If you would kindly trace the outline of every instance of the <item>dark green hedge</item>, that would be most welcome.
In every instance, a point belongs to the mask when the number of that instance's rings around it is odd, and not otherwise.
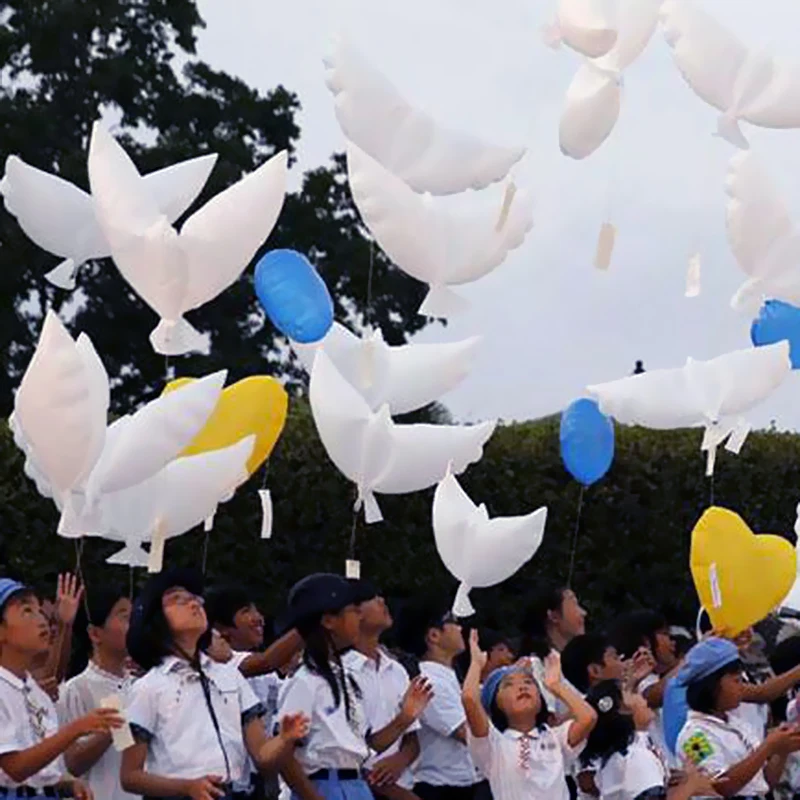
[[[573,586],[599,619],[636,604],[660,608],[677,621],[691,620],[696,602],[688,570],[689,532],[701,512],[709,504],[711,485],[705,476],[700,431],[655,432],[632,428],[618,428],[616,460],[608,476],[585,493]],[[260,506],[256,492],[264,477],[260,471],[219,513],[208,546],[208,576],[226,576],[251,586],[268,610],[277,607],[291,582],[312,570],[342,570],[353,524],[353,489],[326,459],[307,406],[295,401],[287,428],[269,465],[268,483],[273,495],[275,514],[274,539],[259,541]],[[493,515],[519,514],[547,504],[549,517],[543,546],[532,562],[503,586],[473,593],[473,600],[492,623],[509,629],[524,607],[526,594],[543,578],[565,580],[579,492],[559,462],[557,419],[501,426],[491,441],[482,461],[461,478],[464,486],[476,502],[485,502]],[[364,574],[376,580],[390,594],[453,592],[456,585],[437,557],[430,525],[432,490],[409,496],[379,498],[387,522],[367,527],[359,520],[355,533]],[[714,488],[717,503],[739,511],[756,531],[787,532],[792,530],[800,486],[800,436],[763,431],[751,435],[739,457],[720,452]],[[75,566],[75,543],[57,538],[55,509],[22,474],[22,461],[5,427],[0,436],[0,565],[41,587],[52,586],[57,571]],[[118,545],[89,538],[82,561],[89,581],[129,581],[128,570],[101,563]],[[167,543],[168,562],[200,566],[205,535],[199,530]]]

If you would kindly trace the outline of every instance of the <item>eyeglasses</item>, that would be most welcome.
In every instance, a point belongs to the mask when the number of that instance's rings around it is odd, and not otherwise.
[[[184,607],[196,602],[203,607],[205,601],[202,597],[189,592],[181,591],[176,591],[165,594],[162,601],[164,606],[177,606]]]

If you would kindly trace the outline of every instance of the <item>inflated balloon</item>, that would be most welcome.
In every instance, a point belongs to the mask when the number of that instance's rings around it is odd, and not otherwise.
[[[312,371],[315,356],[319,349],[324,350],[342,375],[365,399],[372,411],[377,411],[383,404],[388,404],[392,415],[404,414],[421,408],[440,398],[464,379],[470,370],[480,337],[474,337],[460,342],[445,344],[418,344],[391,346],[384,341],[381,331],[368,329],[361,339],[339,323],[335,323],[328,334],[318,345],[301,345],[292,341],[292,346],[309,375]]]
[[[278,380],[267,376],[250,376],[224,389],[220,396],[216,406],[200,432],[179,455],[192,456],[228,447],[250,436],[255,440],[252,451],[247,463],[248,474],[255,472],[267,458],[273,449],[284,427],[288,409],[288,395]],[[164,395],[195,382],[192,378],[181,378],[170,382],[164,389]]]
[[[111,257],[111,248],[100,227],[91,195],[59,177],[31,167],[15,155],[6,160],[6,170],[0,186],[8,212],[17,218],[19,225],[29,238],[41,248],[66,259],[44,277],[59,288],[70,290],[75,288],[75,277],[82,264],[89,260]],[[186,211],[202,190],[216,161],[216,153],[176,164],[143,177],[146,186],[161,212],[172,224]]]
[[[336,466],[358,489],[357,508],[364,507],[367,524],[380,521],[382,516],[374,494],[407,494],[433,486],[447,474],[449,464],[456,475],[482,458],[483,448],[495,429],[496,422],[487,422],[470,426],[417,424],[413,425],[397,425],[393,422],[387,404],[374,414],[364,399],[338,371],[323,349],[316,354],[311,377],[309,394],[313,417],[321,440],[330,458]]]
[[[301,254],[295,251],[282,249],[269,252],[262,257],[256,266],[254,280],[257,297],[269,319],[278,330],[290,339],[304,344],[318,342],[327,334],[333,323],[334,306],[326,285],[312,264]]]
[[[600,57],[589,59],[590,63],[599,70],[618,76],[635,62],[647,47],[657,27],[662,0],[616,0],[616,20],[617,36],[614,45],[608,53]]]
[[[432,513],[434,534],[437,550],[445,566],[460,583],[453,606],[453,613],[459,617],[468,617],[476,612],[468,596],[471,589],[494,586],[509,578],[534,556],[542,542],[548,509],[544,506],[526,516],[490,519],[485,505],[477,507],[463,490],[454,476],[449,473],[438,485],[434,497]]]
[[[403,271],[430,286],[430,290],[418,312],[426,316],[447,318],[467,306],[466,301],[448,287],[473,282],[488,274],[505,260],[509,252],[521,246],[533,225],[532,200],[524,191],[513,192],[510,200],[468,215],[458,215],[435,207],[374,159],[351,143],[348,147],[348,172],[353,198],[366,225],[386,255]]]
[[[789,542],[780,536],[763,534],[755,535],[739,515],[725,508],[713,507],[705,511],[692,532],[691,553],[691,572],[702,607],[707,610],[714,630],[720,636],[732,638],[763,619],[776,608],[787,595],[795,580],[797,565],[795,550]]]
[[[790,346],[790,356],[793,370],[800,368],[800,309],[786,303],[774,300],[768,300],[762,307],[758,317],[751,325],[751,339],[754,345],[758,347],[782,341],[787,340]]]
[[[410,105],[391,82],[372,65],[346,39],[338,38],[331,54],[325,58],[327,86],[334,95],[337,119],[347,139],[354,143],[416,191],[440,195],[459,193],[471,189],[481,189],[504,179],[526,152],[524,147],[500,147],[483,142],[474,137],[445,128],[428,114]]]
[[[288,157],[284,150],[256,170],[213,198],[183,223],[180,234],[173,228],[125,151],[100,124],[95,124],[90,145],[88,164],[90,183],[100,226],[110,246],[113,259],[123,277],[136,292],[160,317],[160,322],[149,338],[154,350],[165,355],[178,355],[193,351],[208,352],[208,340],[187,322],[183,315],[213,299],[238,279],[276,223],[285,198]]]
[[[562,42],[581,54],[591,58],[603,56],[608,53],[617,41],[617,32],[613,22],[609,17],[609,6],[605,0],[558,0],[556,18],[553,25],[545,29],[545,42],[552,47],[558,47]]]
[[[613,422],[599,410],[597,403],[593,400],[583,398],[575,401],[562,413],[560,427],[560,444],[562,460],[566,468],[575,479],[585,486],[589,486],[601,479],[608,471],[613,461],[615,445]]]

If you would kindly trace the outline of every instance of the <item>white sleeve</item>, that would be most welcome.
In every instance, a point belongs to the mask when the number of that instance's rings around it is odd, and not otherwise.
[[[578,745],[574,747],[570,745],[568,739],[570,730],[574,722],[570,720],[554,728],[550,729],[558,744],[566,765],[570,765],[575,761],[586,746],[586,740],[582,741]]]
[[[444,737],[449,737],[462,725],[466,723],[466,716],[460,696],[449,683],[444,683],[431,676],[427,676],[433,688],[433,697],[420,718],[421,723]]]
[[[129,692],[125,706],[125,713],[134,736],[139,741],[148,742],[154,738],[156,734],[158,712],[158,689],[145,677],[134,683]]]
[[[469,750],[475,765],[482,774],[488,778],[491,774],[491,770],[492,764],[496,761],[495,753],[503,736],[490,721],[488,735],[484,737],[475,737],[467,725],[467,742]]]
[[[263,717],[266,713],[266,707],[258,698],[246,678],[236,668],[236,674],[243,725],[255,718]]]
[[[316,690],[304,680],[293,677],[287,681],[281,689],[278,704],[277,714],[281,717],[287,714],[294,714],[301,713],[310,718],[315,705],[316,697]]]
[[[21,732],[19,728],[21,720],[15,719],[12,711],[0,696],[0,755],[15,752],[26,749],[26,745],[21,741],[20,736]]]

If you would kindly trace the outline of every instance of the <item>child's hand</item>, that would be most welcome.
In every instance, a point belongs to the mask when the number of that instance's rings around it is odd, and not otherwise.
[[[562,683],[562,675],[560,654],[552,650],[544,660],[544,675],[543,682],[545,687],[552,692],[560,687]]]
[[[788,755],[800,750],[800,726],[788,724],[783,724],[769,732],[766,738],[766,742],[769,747],[772,754],[781,755]]]
[[[219,633],[216,629],[212,629],[212,636],[211,643],[207,651],[207,655],[213,660],[218,663],[226,663],[231,660],[233,653],[230,645]]]
[[[303,739],[307,736],[309,731],[311,722],[309,718],[302,713],[288,714],[281,718],[279,736],[287,742],[294,743]]]
[[[186,784],[185,794],[192,800],[214,800],[225,796],[225,791],[221,787],[223,783],[222,777],[217,775],[206,775],[205,777],[188,781]]]
[[[416,677],[411,681],[401,704],[401,712],[410,723],[418,719],[424,711],[433,696],[433,691],[432,687],[425,676],[420,675]]]
[[[640,682],[654,671],[656,666],[656,661],[650,649],[646,647],[641,647],[636,651],[631,659],[625,662],[625,681],[629,686],[633,688],[637,687]]]
[[[395,785],[405,769],[405,760],[400,753],[395,753],[375,763],[371,770],[367,773],[367,781],[370,786],[380,787],[391,786]]]
[[[685,777],[682,784],[689,792],[692,796],[713,797],[720,797],[721,795],[715,790],[713,778],[699,771],[693,764],[689,763],[686,768]]]
[[[72,797],[76,800],[94,800],[94,796],[89,786],[81,780],[77,779],[73,779],[71,782]]]
[[[477,665],[482,671],[485,667],[488,661],[488,655],[481,650],[479,643],[479,633],[477,629],[473,628],[470,632],[469,642],[471,659],[471,663]]]
[[[76,616],[83,593],[83,586],[79,585],[77,577],[69,572],[58,576],[56,599],[56,615],[59,621],[65,625],[72,625]]]
[[[110,708],[98,708],[83,717],[79,718],[75,723],[79,737],[95,733],[110,733],[111,730],[120,728],[125,724],[125,720],[120,714],[118,710]]]

